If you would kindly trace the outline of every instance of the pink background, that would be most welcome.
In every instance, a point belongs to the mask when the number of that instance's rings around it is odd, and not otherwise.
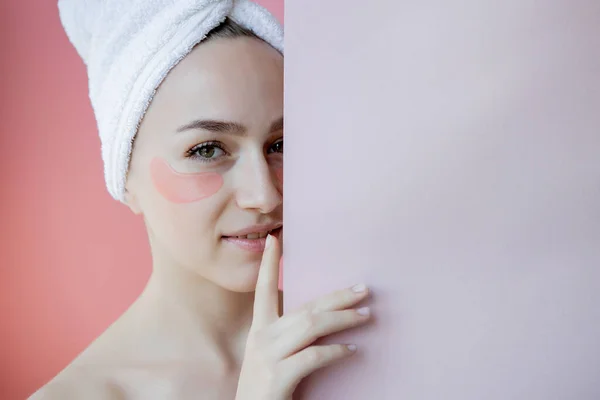
[[[304,0],[286,2],[286,55],[285,276],[286,308],[294,307],[322,293],[365,280],[374,289],[373,307],[377,322],[371,327],[337,338],[357,343],[361,352],[351,362],[308,379],[304,398],[312,400],[600,400],[600,4],[599,0],[395,1]]]
[[[56,2],[52,0],[1,0],[0,6],[0,170],[2,175],[0,205],[0,400],[24,399],[58,372],[124,311],[142,289],[150,271],[149,251],[142,222],[109,196],[104,186],[99,140],[87,92],[87,79],[84,66],[65,36],[59,21]],[[272,10],[278,18],[283,19],[283,0],[258,1]]]

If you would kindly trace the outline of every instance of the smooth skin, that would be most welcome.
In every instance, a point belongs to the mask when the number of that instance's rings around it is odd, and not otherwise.
[[[244,250],[224,238],[249,227],[282,225],[283,189],[279,175],[283,165],[283,55],[256,38],[213,38],[199,45],[170,72],[157,91],[136,135],[127,182],[126,202],[131,211],[142,218],[147,230],[152,257],[152,273],[143,291],[130,307],[70,364],[31,398],[36,399],[117,399],[288,400],[301,379],[317,369],[353,354],[349,348],[342,345],[316,346],[315,339],[365,323],[370,319],[352,308],[369,295],[367,291],[356,293],[350,288],[324,297],[281,317],[281,294],[277,289],[282,238],[280,234],[263,253]],[[157,158],[164,160],[177,172],[183,174],[219,174],[224,180],[218,191],[198,201],[181,203],[170,201],[156,187],[152,179],[151,162]],[[192,124],[199,120],[221,121],[227,124]],[[307,162],[319,162],[318,156],[308,155]],[[322,148],[323,158],[330,149]]]
[[[295,389],[302,379],[317,370],[352,355],[356,350],[356,346],[341,344],[319,345],[312,344],[319,338],[354,327],[365,324],[370,318],[369,308],[349,309],[368,297],[368,289],[362,285],[332,293],[305,305],[299,310],[280,317],[281,313],[277,283],[279,279],[279,261],[281,254],[280,242],[273,236],[269,236],[261,264],[256,290],[253,321],[249,332],[245,355],[236,396],[236,400],[256,400],[261,399],[284,400],[290,399]]]
[[[244,357],[234,400],[290,400],[297,386],[301,380],[316,371],[353,355],[357,349],[354,345],[342,344],[314,345],[317,339],[351,328],[366,324],[370,318],[369,307],[351,308],[368,297],[370,290],[363,284],[337,291],[306,304],[298,310],[281,316],[281,294],[278,289],[281,243],[273,236],[269,235],[261,264],[255,295],[253,319],[248,334]],[[63,400],[78,399],[126,399],[122,391],[106,382],[85,380],[81,382],[58,382],[37,393],[31,399]],[[203,392],[202,399],[226,399],[225,395],[210,396],[200,387],[197,392],[190,392],[183,398],[196,399]],[[156,395],[149,399],[171,398]]]

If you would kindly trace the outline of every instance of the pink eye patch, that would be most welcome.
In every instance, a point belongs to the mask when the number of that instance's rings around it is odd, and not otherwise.
[[[181,173],[174,170],[165,160],[158,158],[154,158],[151,162],[151,176],[154,186],[164,198],[174,203],[186,203],[198,201],[209,197],[217,193],[223,184],[223,179],[221,175],[213,172],[199,173]]]

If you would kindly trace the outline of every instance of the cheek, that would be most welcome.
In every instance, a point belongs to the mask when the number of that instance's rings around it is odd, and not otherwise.
[[[275,159],[277,160],[271,160],[269,164],[272,171],[277,181],[280,185],[281,188],[283,188],[283,160],[279,159]]]
[[[215,172],[191,174],[185,174],[174,171],[164,159],[156,158],[151,161],[151,177],[154,185],[158,192],[167,200],[174,203],[186,203],[195,202],[209,197],[217,193],[223,185],[223,179],[221,175]]]
[[[280,184],[283,185],[283,167],[278,167],[276,168],[275,168],[274,172],[277,179]]]

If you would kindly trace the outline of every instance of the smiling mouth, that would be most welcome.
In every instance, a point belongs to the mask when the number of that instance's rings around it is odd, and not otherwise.
[[[278,240],[282,240],[282,226],[266,231],[257,231],[242,235],[222,236],[223,242],[230,244],[244,251],[248,251],[252,253],[263,253],[266,245],[266,238],[268,234],[275,236]],[[262,230],[266,228],[258,228]]]
[[[222,236],[225,238],[242,239],[251,240],[262,239],[267,238],[268,234],[272,234],[276,236],[281,232],[282,228],[283,227],[280,227],[269,231],[255,232],[244,235],[234,236]]]

